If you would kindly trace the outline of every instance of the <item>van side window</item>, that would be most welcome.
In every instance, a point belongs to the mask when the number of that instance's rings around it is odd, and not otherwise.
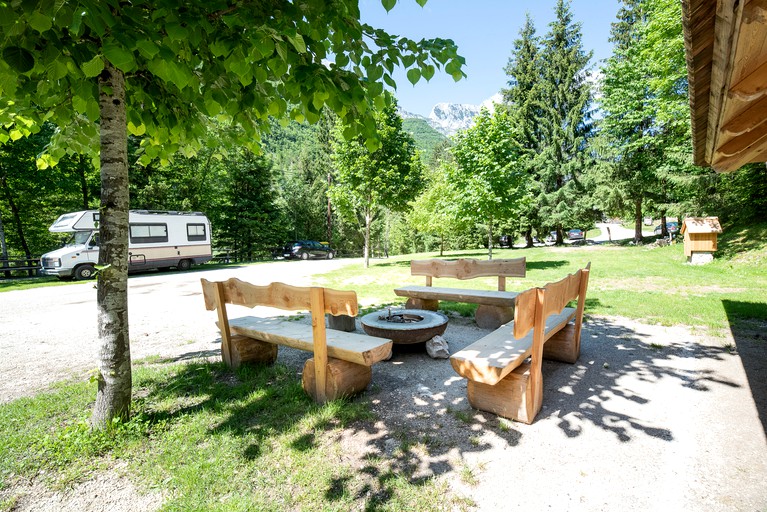
[[[147,243],[168,242],[168,233],[166,224],[143,223],[141,224],[130,224],[130,242],[135,243]]]
[[[187,224],[187,237],[188,241],[205,241],[206,237],[205,224]]]

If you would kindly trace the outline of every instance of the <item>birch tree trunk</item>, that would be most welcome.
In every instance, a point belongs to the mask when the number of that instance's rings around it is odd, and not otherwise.
[[[127,284],[128,254],[128,221],[129,199],[127,150],[127,131],[125,97],[125,82],[123,73],[107,61],[99,78],[101,195],[99,228],[100,236],[99,265],[109,265],[98,273],[97,307],[98,311],[98,330],[100,345],[98,368],[98,391],[91,421],[92,428],[106,428],[114,417],[127,417],[130,411],[132,376],[129,337]]]
[[[493,237],[493,225],[492,218],[488,224],[488,260],[492,260]]]

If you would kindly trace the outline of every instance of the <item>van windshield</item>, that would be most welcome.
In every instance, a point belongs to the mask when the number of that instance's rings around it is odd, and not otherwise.
[[[72,246],[83,245],[87,242],[89,237],[90,237],[91,233],[90,231],[75,231],[69,239],[65,244],[65,246]]]

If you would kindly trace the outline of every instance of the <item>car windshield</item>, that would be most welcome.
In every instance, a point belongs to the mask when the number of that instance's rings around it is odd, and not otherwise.
[[[89,237],[90,237],[91,233],[90,231],[75,231],[65,244],[65,246],[74,246],[83,245],[87,242]]]

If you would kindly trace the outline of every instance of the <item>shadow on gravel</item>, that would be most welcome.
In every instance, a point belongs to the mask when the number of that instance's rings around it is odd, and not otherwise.
[[[767,381],[765,377],[767,373],[767,303],[757,303],[727,300],[723,300],[722,303],[728,318],[732,335],[748,380],[749,385],[763,429],[767,435]]]
[[[615,434],[621,442],[628,442],[638,433],[668,441],[674,440],[674,432],[668,429],[648,425],[647,419],[635,416],[630,411],[641,410],[641,406],[664,398],[656,391],[640,392],[644,384],[654,385],[663,381],[674,382],[683,387],[702,392],[708,392],[713,384],[735,387],[739,385],[711,370],[685,369],[684,360],[720,360],[729,355],[727,348],[705,346],[682,340],[649,340],[645,335],[607,319],[590,317],[584,325],[581,344],[581,354],[577,364],[571,365],[546,360],[543,365],[544,389],[544,407],[535,420],[551,417],[559,418],[559,426],[568,437],[576,437],[582,434],[582,423],[587,422]],[[620,401],[629,401],[628,412],[621,412]]]

